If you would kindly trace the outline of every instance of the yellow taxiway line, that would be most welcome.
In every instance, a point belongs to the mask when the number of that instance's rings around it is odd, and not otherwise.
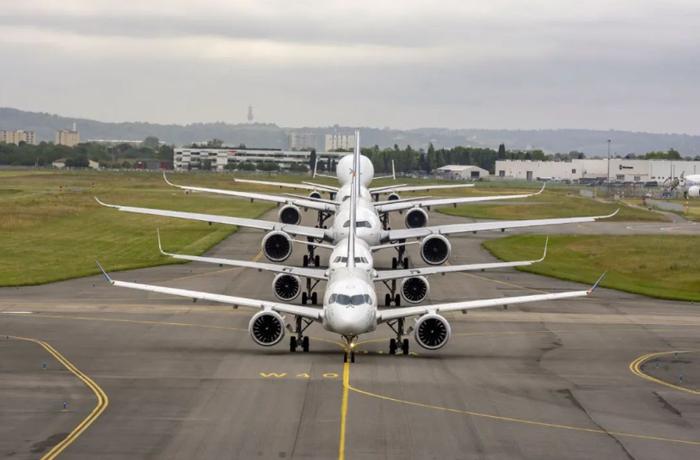
[[[343,369],[343,389],[341,407],[341,419],[340,426],[339,447],[338,460],[345,460],[345,442],[347,421],[348,401],[349,391],[350,387],[349,383],[350,369],[350,363],[345,361]]]
[[[641,370],[641,366],[647,361],[653,358],[673,354],[691,353],[694,351],[686,350],[681,351],[672,351],[648,353],[638,357],[629,364],[629,368],[632,373],[639,377],[652,382],[669,387],[670,388],[695,395],[700,395],[700,391],[695,390],[685,387],[679,385],[675,385],[647,374]]]
[[[86,418],[85,418],[62,440],[58,443],[47,453],[40,460],[53,460],[79,437],[104,411],[108,407],[109,401],[107,394],[89,377],[81,371],[66,358],[48,343],[44,341],[32,338],[13,336],[7,336],[13,339],[35,343],[41,346],[57,360],[69,371],[84,383],[95,395],[97,399],[97,404]]]

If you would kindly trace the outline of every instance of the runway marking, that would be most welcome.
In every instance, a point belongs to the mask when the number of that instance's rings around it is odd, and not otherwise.
[[[11,336],[6,336],[14,339],[24,341],[32,342],[41,346],[65,367],[69,371],[84,383],[95,395],[97,399],[97,404],[86,418],[85,418],[62,440],[58,443],[47,453],[40,460],[53,460],[79,437],[104,411],[107,407],[109,403],[109,399],[106,393],[89,377],[81,371],[66,358],[48,343],[44,341],[27,337]]]
[[[349,388],[351,388],[349,383],[350,371],[350,363],[345,361],[343,369],[343,389],[341,407],[340,435],[339,440],[339,445],[338,460],[345,460],[345,444],[347,420]]]
[[[476,417],[502,422],[523,424],[545,428],[567,430],[572,431],[632,438],[655,441],[659,441],[696,446],[700,446],[700,441],[695,441],[640,434],[623,432],[609,431],[601,429],[583,427],[545,422],[535,420],[504,416],[453,408],[446,407],[406,400],[396,398],[371,392],[357,388],[348,383],[346,388],[351,391],[366,396],[382,400],[389,401],[406,405],[451,413]],[[341,433],[341,440],[343,441],[344,433]],[[349,379],[349,367],[347,378]],[[341,431],[345,428],[341,425]],[[345,374],[344,376],[344,387],[345,385]]]
[[[641,371],[641,366],[647,361],[653,358],[677,353],[679,354],[696,352],[697,351],[685,350],[680,351],[673,351],[649,353],[638,357],[629,364],[629,368],[632,373],[646,380],[694,395],[700,395],[700,391],[695,390],[678,385],[672,384],[666,381],[654,377]]]

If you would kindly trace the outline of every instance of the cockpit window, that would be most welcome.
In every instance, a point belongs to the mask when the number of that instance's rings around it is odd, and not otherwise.
[[[370,222],[366,221],[357,221],[356,226],[356,228],[371,228]],[[344,228],[349,228],[350,226],[350,220],[347,220],[343,225]]]
[[[347,263],[348,258],[344,256],[338,256],[334,259],[334,263]],[[367,264],[368,260],[364,257],[354,257],[355,263],[363,263]]]
[[[332,294],[329,299],[329,303],[335,303],[346,306],[353,305],[353,306],[371,303],[371,297],[367,294],[361,294],[350,296],[343,294]]]

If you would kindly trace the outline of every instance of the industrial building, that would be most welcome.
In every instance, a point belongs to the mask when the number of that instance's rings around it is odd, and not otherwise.
[[[488,177],[490,174],[488,170],[472,165],[447,165],[439,168],[435,169],[434,173],[436,177],[452,180],[478,180],[481,178]]]
[[[568,161],[496,160],[495,173],[497,177],[505,178],[531,180],[561,180],[580,181],[584,179],[598,179],[607,180],[609,174],[610,180],[620,182],[646,182],[655,181],[660,183],[669,178],[679,177],[683,172],[685,175],[700,174],[700,161],[652,160],[626,159],[615,158],[611,159],[576,159]]]
[[[16,130],[0,130],[0,143],[14,144],[18,144],[21,142],[34,145],[36,144],[36,137],[34,131]]]
[[[216,149],[206,148],[175,148],[174,153],[173,169],[182,171],[191,170],[209,170],[224,171],[228,166],[242,162],[275,162],[283,169],[289,168],[293,164],[301,164],[308,165],[310,160],[310,151],[274,150],[237,149],[229,148]],[[330,159],[338,159],[346,154],[339,152],[317,152],[318,162],[326,162]]]
[[[317,148],[318,137],[314,133],[306,132],[289,132],[288,135],[288,148],[291,150],[309,150]]]

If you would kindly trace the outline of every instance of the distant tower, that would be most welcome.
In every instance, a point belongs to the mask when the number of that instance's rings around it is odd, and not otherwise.
[[[249,123],[252,123],[254,119],[253,110],[253,109],[252,105],[249,105],[248,108],[247,119]]]

